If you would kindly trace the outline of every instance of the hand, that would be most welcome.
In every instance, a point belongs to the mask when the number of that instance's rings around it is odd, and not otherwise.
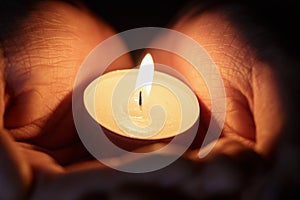
[[[6,163],[8,174],[5,168],[0,171],[1,176],[15,176],[24,181],[11,180],[11,189],[16,185],[31,186],[33,181],[33,177],[41,172],[54,173],[60,173],[65,171],[64,166],[84,159],[88,154],[79,139],[73,123],[71,103],[73,86],[77,71],[87,54],[98,44],[115,33],[113,29],[103,21],[96,17],[81,5],[76,6],[59,1],[43,1],[32,5],[25,16],[20,16],[8,37],[1,42],[1,53],[0,57],[1,71],[0,75],[1,113],[1,155],[5,158],[1,163]],[[121,57],[113,63],[108,70],[131,67],[131,58],[127,55]],[[11,178],[1,179],[1,186]],[[13,193],[18,197],[18,190]],[[7,190],[8,195],[13,190]],[[115,48],[120,44],[116,44]]]
[[[221,138],[214,148],[214,152],[225,152],[232,154],[246,148],[252,149],[265,156],[270,156],[279,134],[284,124],[285,116],[285,112],[282,102],[282,93],[279,91],[281,86],[276,73],[276,68],[275,64],[279,63],[270,62],[272,58],[268,58],[268,51],[277,49],[270,44],[268,46],[263,43],[269,39],[265,37],[263,28],[258,27],[250,22],[243,21],[244,25],[242,28],[238,23],[236,14],[244,11],[245,8],[234,5],[226,5],[197,14],[197,8],[187,13],[178,20],[171,28],[185,34],[193,39],[201,45],[207,52],[215,63],[219,70],[223,81],[226,92],[226,110],[227,108],[225,123],[222,133]],[[188,81],[200,100],[201,114],[200,128],[197,141],[195,145],[199,147],[206,132],[210,117],[211,100],[205,82],[205,77],[201,77],[199,74],[188,62],[176,55],[165,51],[157,50],[152,50],[152,52],[155,62],[170,66],[179,71]],[[178,44],[174,42],[174,46],[179,49],[184,49],[188,52],[193,53],[190,49],[179,41]],[[196,150],[192,155],[196,159],[198,158],[195,154],[200,150]]]
[[[19,199],[26,195],[30,189],[35,199],[46,198],[53,199],[52,195],[66,195],[59,198],[77,199],[79,195],[102,191],[109,191],[116,187],[121,190],[129,176],[106,168],[100,170],[80,162],[87,154],[80,142],[75,131],[72,119],[70,95],[76,73],[82,61],[90,50],[101,41],[113,34],[113,30],[82,7],[74,6],[60,2],[39,2],[19,24],[14,33],[2,43],[3,55],[1,61],[4,70],[1,74],[1,85],[0,92],[3,99],[0,110],[4,116],[2,120],[3,127],[0,138],[0,159],[4,166],[0,173],[0,185],[7,185],[8,189],[0,195],[7,197],[12,196]],[[227,10],[219,9],[205,12],[194,17],[182,17],[172,28],[192,37],[203,46],[212,57],[219,68],[224,82],[227,94],[227,107],[228,111],[222,138],[215,147],[215,152],[236,153],[249,148],[268,156],[284,122],[283,112],[276,74],[269,63],[259,59],[254,47],[244,38],[238,27],[227,16],[236,10]],[[173,67],[182,73],[191,83],[201,102],[201,115],[203,124],[208,123],[210,106],[209,97],[202,78],[192,76],[193,70],[188,64],[174,55],[158,51],[152,51],[155,61]],[[187,182],[183,190],[188,192],[191,188],[199,186],[193,184],[196,180],[201,171],[193,172],[193,166],[184,162],[155,173],[136,176],[130,176],[131,180],[146,182],[150,184],[157,183],[164,183],[165,176],[170,177],[176,174],[175,178],[168,182],[173,186],[177,186],[188,177],[195,181]],[[128,57],[123,57],[121,66],[116,63],[111,67],[120,66],[128,67],[132,64]],[[75,167],[82,170],[74,172],[68,165],[78,163]],[[128,188],[136,193],[137,188]],[[272,105],[268,102],[272,98]],[[21,35],[17,33],[26,33]]]

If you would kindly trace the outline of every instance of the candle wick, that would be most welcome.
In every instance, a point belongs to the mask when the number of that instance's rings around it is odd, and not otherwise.
[[[142,91],[140,91],[139,94],[139,106],[142,106]]]

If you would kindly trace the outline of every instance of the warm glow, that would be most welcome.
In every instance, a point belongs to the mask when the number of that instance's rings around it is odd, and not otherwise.
[[[136,82],[135,89],[136,90],[144,86],[147,95],[149,95],[149,94],[151,90],[153,78],[154,72],[154,63],[152,57],[150,53],[149,53],[147,54],[146,54],[141,63],[138,75]]]

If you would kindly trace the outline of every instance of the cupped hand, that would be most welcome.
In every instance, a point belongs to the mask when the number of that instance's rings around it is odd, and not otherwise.
[[[113,30],[106,24],[80,5],[72,5],[58,1],[43,1],[34,5],[25,17],[19,20],[14,31],[1,44],[1,72],[0,76],[1,114],[0,159],[4,166],[0,173],[1,186],[6,185],[6,193],[0,194],[5,197],[19,199],[28,192],[30,187],[32,194],[42,198],[46,194],[48,199],[52,199],[49,193],[59,191],[74,197],[78,193],[86,193],[96,191],[98,187],[114,187],[115,183],[110,176],[121,177],[113,180],[121,182],[126,179],[127,175],[108,172],[108,169],[61,175],[65,170],[64,166],[77,162],[85,158],[88,154],[78,138],[73,122],[71,106],[71,93],[78,68],[91,49],[105,39],[114,34]],[[245,37],[239,28],[230,17],[230,13],[235,13],[237,8],[229,6],[207,11],[197,15],[187,15],[179,19],[172,28],[186,34],[202,45],[217,65],[224,83],[227,97],[227,110],[225,124],[221,138],[214,149],[217,152],[233,153],[245,148],[254,150],[265,155],[269,155],[280,131],[284,123],[284,115],[276,72],[270,63],[260,58],[261,52],[254,48],[255,38],[265,37],[259,30],[253,29],[253,38]],[[187,79],[200,100],[201,112],[201,118],[199,135],[195,142],[201,145],[201,141],[210,117],[210,98],[203,78],[186,61],[172,54],[157,50],[152,50],[154,61],[175,68]],[[41,172],[47,174],[54,174],[55,178],[41,181],[46,185],[35,184],[40,191],[33,189],[33,181]],[[118,67],[132,67],[130,58],[125,56],[113,63],[111,69]],[[154,181],[163,181],[162,172],[158,172],[155,176]],[[179,43],[177,48],[189,48]],[[166,170],[171,175],[175,170]],[[184,180],[183,176],[173,181]],[[80,165],[80,169],[86,169],[84,165]],[[146,178],[140,175],[141,181]]]
[[[43,1],[33,4],[24,16],[20,16],[9,35],[1,43],[0,60],[1,67],[0,80],[1,108],[1,156],[8,157],[5,153],[12,151],[9,155],[13,155],[0,171],[1,176],[17,174],[26,178],[19,178],[25,181],[27,186],[31,184],[32,178],[32,172],[45,171],[52,173],[59,173],[64,171],[64,166],[84,159],[88,154],[79,139],[73,123],[71,102],[73,85],[80,65],[91,50],[102,41],[115,34],[114,30],[106,23],[94,15],[81,5],[73,5],[59,1]],[[126,55],[121,57],[109,66],[108,70],[131,67],[131,59]],[[121,42],[107,51],[112,50],[123,44]],[[12,179],[12,188],[19,182]],[[1,179],[1,182],[9,179]],[[21,155],[15,157],[14,154]],[[16,166],[11,169],[11,165]],[[1,164],[5,162],[1,160]]]
[[[236,4],[228,4],[221,6],[199,12],[197,9],[201,10],[201,5],[192,8],[182,16],[170,28],[185,34],[197,42],[205,50],[217,67],[220,73],[224,86],[226,94],[226,115],[224,127],[223,126],[221,137],[214,148],[214,152],[226,152],[231,154],[245,148],[254,150],[265,156],[270,156],[279,134],[284,124],[285,116],[285,111],[282,102],[282,95],[280,82],[276,73],[276,68],[281,62],[283,55],[278,48],[275,43],[270,43],[272,38],[263,27],[257,25],[250,19],[252,17],[239,19],[238,16],[251,16],[247,7],[239,6]],[[157,63],[172,67],[181,73],[186,79],[199,98],[201,110],[201,117],[199,133],[195,142],[196,147],[200,147],[204,138],[210,121],[211,111],[211,97],[207,88],[206,81],[207,77],[203,77],[195,68],[199,66],[194,67],[183,58],[170,52],[159,50],[151,50],[155,61]],[[173,39],[173,48],[182,50],[206,62],[207,58],[201,57],[188,46],[180,40]],[[158,39],[153,43],[169,39],[167,34]],[[193,152],[193,158],[198,158]],[[276,59],[271,55],[277,55]]]

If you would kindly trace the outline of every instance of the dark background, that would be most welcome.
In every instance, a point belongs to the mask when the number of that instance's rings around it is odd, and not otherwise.
[[[116,28],[119,31],[123,31],[129,29],[140,27],[149,26],[160,26],[158,27],[166,26],[172,20],[179,10],[180,10],[190,1],[184,0],[172,0],[174,1],[166,0],[159,0],[147,1],[143,0],[139,1],[115,1],[117,0],[102,2],[103,1],[83,0],[86,5],[97,13]]]

